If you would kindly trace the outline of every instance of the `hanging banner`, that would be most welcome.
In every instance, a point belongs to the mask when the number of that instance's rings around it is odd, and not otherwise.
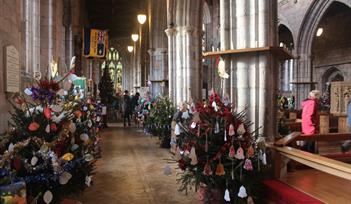
[[[83,31],[83,55],[86,57],[104,58],[108,49],[108,32],[105,30],[92,29],[88,28],[84,28]]]

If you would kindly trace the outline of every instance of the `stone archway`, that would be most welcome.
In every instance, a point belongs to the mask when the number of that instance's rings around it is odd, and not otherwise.
[[[311,5],[307,12],[306,16],[305,16],[303,21],[298,35],[297,44],[297,53],[298,55],[306,53],[309,53],[312,47],[312,44],[314,36],[317,30],[318,25],[327,10],[333,3],[337,2],[342,3],[349,7],[351,7],[351,0],[324,0],[322,1],[314,1]]]
[[[294,62],[293,58],[288,60],[282,61],[280,64],[280,70],[279,74],[280,78],[279,89],[281,93],[281,94],[285,95],[286,94],[290,95],[292,91],[292,86],[291,82],[293,81],[293,70]],[[278,27],[278,32],[279,46],[289,50],[291,52],[293,51],[295,46],[294,44],[294,40],[293,35],[291,31],[286,25],[282,24],[281,23]]]
[[[327,72],[326,70],[322,76],[322,87],[323,91],[329,90],[330,82],[340,81],[344,81],[344,75],[341,70],[336,67],[332,67],[327,70]]]
[[[314,78],[313,74],[312,63],[313,61],[311,53],[314,39],[318,26],[324,15],[328,9],[333,3],[338,2],[343,4],[346,6],[351,7],[351,0],[325,0],[321,1],[313,1],[305,16],[300,29],[296,43],[296,51],[298,59],[295,66],[296,74],[296,81],[304,85],[297,87],[297,101],[301,101],[302,99],[306,97],[309,91],[314,88],[313,79]]]

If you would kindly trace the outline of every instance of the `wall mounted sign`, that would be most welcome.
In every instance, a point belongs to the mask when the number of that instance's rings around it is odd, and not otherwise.
[[[20,64],[19,53],[17,50],[13,45],[10,45],[5,47],[5,59],[6,75],[5,80],[6,78],[6,92],[10,92],[14,93],[20,91]]]

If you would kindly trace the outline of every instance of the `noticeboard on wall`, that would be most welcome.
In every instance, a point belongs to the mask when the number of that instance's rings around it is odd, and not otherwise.
[[[15,93],[20,91],[20,58],[18,50],[12,45],[10,45],[5,47],[5,66],[6,70],[5,74],[6,74],[5,78],[6,82],[6,90],[4,91],[8,92]]]

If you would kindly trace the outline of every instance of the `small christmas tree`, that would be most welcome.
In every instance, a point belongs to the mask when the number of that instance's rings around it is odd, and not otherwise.
[[[208,203],[221,203],[225,201],[233,203],[238,203],[247,202],[253,199],[253,193],[254,186],[258,184],[255,180],[261,165],[266,163],[265,158],[265,151],[254,132],[250,132],[249,127],[251,123],[245,119],[245,112],[238,113],[233,112],[229,104],[224,104],[218,95],[214,93],[209,97],[209,103],[201,103],[197,104],[194,113],[188,110],[182,110],[177,118],[177,123],[175,127],[175,135],[177,135],[177,144],[176,157],[178,165],[181,170],[179,181],[181,183],[180,190],[187,192],[190,188],[194,187],[200,191],[201,199]]]
[[[110,75],[109,68],[108,70],[107,64],[105,68],[104,67],[102,78],[100,79],[99,86],[99,95],[103,104],[108,105],[112,103],[113,102],[114,90],[114,85]]]
[[[161,96],[158,96],[153,103],[151,107],[150,113],[146,120],[146,131],[154,135],[159,137],[160,142],[160,146],[164,148],[169,148],[170,146],[171,132],[171,128],[172,116],[175,110],[175,109],[172,103],[169,99],[169,98]]]
[[[107,113],[111,112],[109,111],[112,107],[111,106],[113,102],[114,98],[114,88],[113,82],[111,78],[109,70],[107,65],[106,65],[103,71],[103,74],[101,79],[100,80],[98,88],[99,88],[99,94],[101,101],[101,103],[106,107]],[[107,119],[108,121],[107,114],[103,116],[103,126],[106,127],[107,127]]]

